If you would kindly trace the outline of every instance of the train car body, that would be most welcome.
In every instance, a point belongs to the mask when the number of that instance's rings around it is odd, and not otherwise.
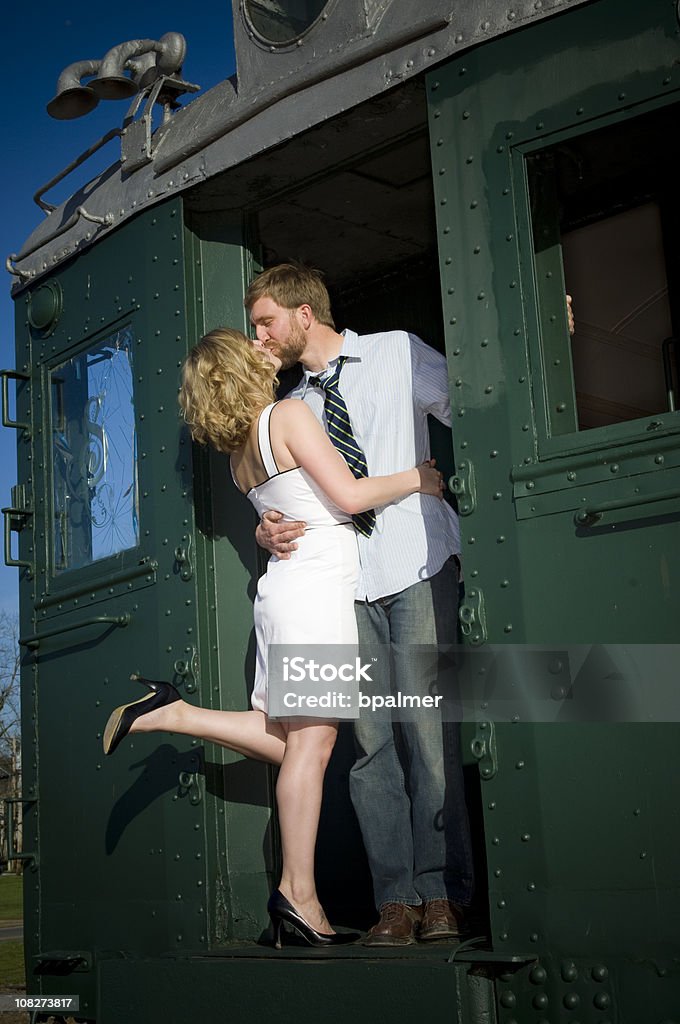
[[[666,1024],[680,1020],[680,821],[673,684],[680,603],[680,433],[676,336],[680,333],[677,161],[680,96],[680,22],[672,0],[555,0],[413,5],[404,0],[331,0],[315,3],[233,0],[238,76],[193,99],[156,128],[148,103],[123,126],[120,161],[49,215],[9,264],[15,278],[17,370],[4,372],[4,421],[17,430],[20,478],[5,517],[5,560],[19,566],[22,664],[25,933],[29,993],[79,994],[78,1018],[104,1024],[178,1020],[412,1020],[426,1012],[469,1024]],[[252,597],[260,568],[251,510],[231,486],[225,457],[193,450],[177,411],[178,366],[200,335],[222,322],[247,329],[242,293],[259,266],[298,257],[325,270],[339,327],[412,330],[447,353],[454,433],[434,440],[451,469],[462,529],[465,590],[460,616],[464,641],[480,655],[501,648],[546,650],[540,670],[561,685],[573,681],[575,658],[589,686],[616,683],[644,705],[637,715],[594,713],[581,722],[506,721],[482,714],[463,726],[478,875],[476,935],[469,943],[378,951],[357,946],[330,953],[260,944],[278,859],[271,771],[215,747],[179,737],[137,736],[104,762],[100,740],[109,709],[128,699],[130,672],[175,680],[189,700],[224,709],[246,708],[253,664]],[[333,921],[370,924],[371,892],[345,785],[351,742],[345,734],[328,781],[319,848],[320,887]],[[563,302],[566,288],[574,294],[578,332],[570,341]],[[8,379],[17,379],[16,413],[7,404]],[[667,706],[651,684],[666,684]]]

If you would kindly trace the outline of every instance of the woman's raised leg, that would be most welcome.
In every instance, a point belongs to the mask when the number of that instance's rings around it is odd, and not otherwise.
[[[187,735],[219,744],[246,756],[276,764],[282,763],[286,749],[286,732],[281,722],[271,721],[262,711],[256,710],[229,712],[198,707],[181,700],[149,712],[135,720],[130,729],[130,733],[164,731]]]

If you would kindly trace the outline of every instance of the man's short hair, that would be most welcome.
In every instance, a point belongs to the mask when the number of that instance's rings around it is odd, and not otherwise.
[[[283,308],[293,310],[304,304],[309,305],[316,320],[321,324],[334,329],[335,325],[331,311],[329,294],[320,271],[296,262],[279,264],[265,270],[256,277],[247,289],[244,300],[245,306],[249,311],[258,299],[267,297]]]

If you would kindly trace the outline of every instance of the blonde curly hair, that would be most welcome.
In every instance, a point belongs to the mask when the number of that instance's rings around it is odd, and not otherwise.
[[[204,336],[189,353],[182,367],[182,382],[179,394],[179,403],[194,440],[201,444],[210,444],[220,451],[230,453],[241,447],[246,440],[250,429],[262,409],[275,400],[275,389],[278,383],[273,365],[259,352],[242,332],[229,328],[217,328]]]

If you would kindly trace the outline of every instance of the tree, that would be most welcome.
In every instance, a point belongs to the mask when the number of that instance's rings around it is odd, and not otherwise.
[[[7,797],[16,798],[20,792],[20,651],[18,643],[18,619],[16,615],[2,610],[0,616],[0,801]],[[0,804],[0,862],[7,847],[5,831],[4,808]]]

